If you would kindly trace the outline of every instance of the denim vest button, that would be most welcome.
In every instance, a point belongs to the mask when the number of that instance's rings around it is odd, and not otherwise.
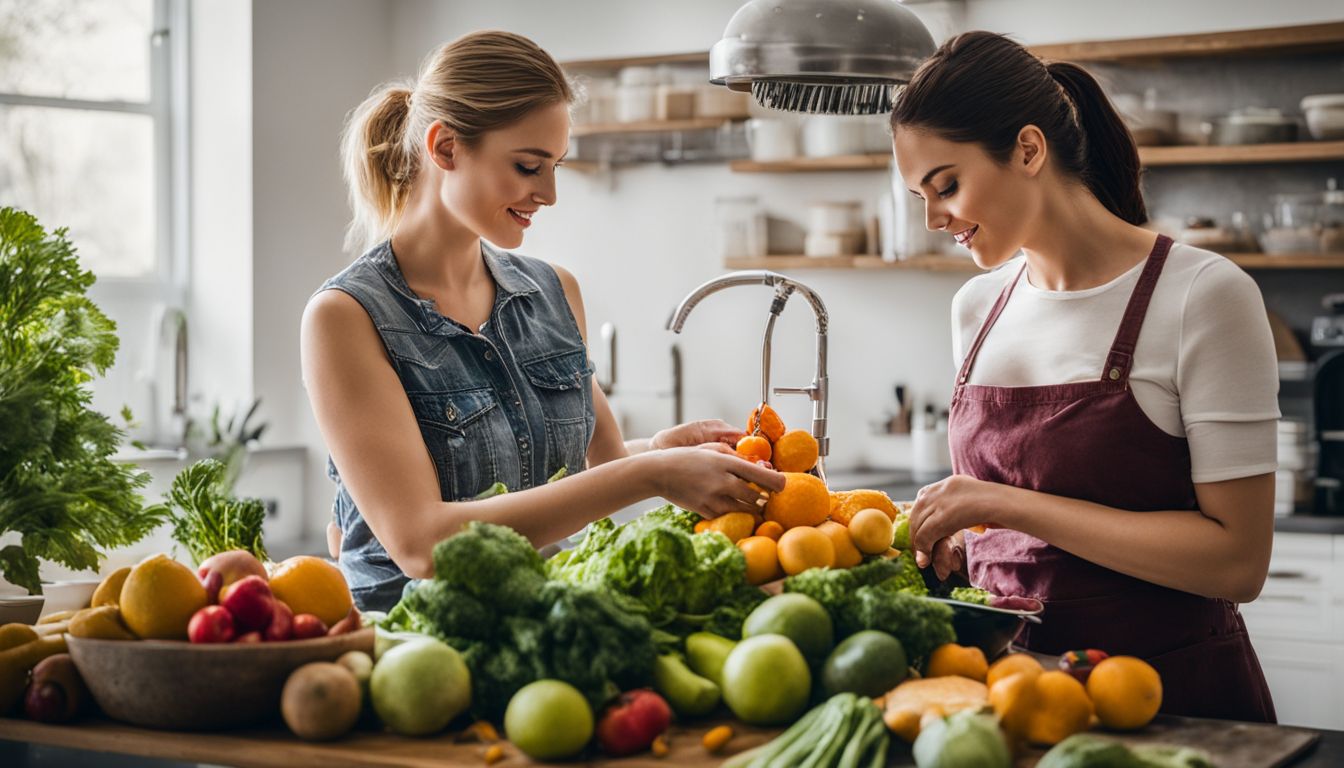
[[[487,349],[484,354],[484,358],[488,361],[492,361],[494,359],[494,355],[492,350]]]

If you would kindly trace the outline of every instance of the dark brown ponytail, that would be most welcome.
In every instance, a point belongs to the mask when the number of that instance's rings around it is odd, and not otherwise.
[[[1144,224],[1148,218],[1140,186],[1140,166],[1137,149],[1129,132],[1094,78],[1078,65],[1062,62],[1045,63],[1015,42],[995,33],[976,31],[952,37],[919,67],[908,85],[898,94],[891,120],[893,131],[903,126],[930,130],[951,141],[981,144],[998,162],[1005,163],[1011,158],[1022,126],[1035,125],[1043,132],[1059,169],[1083,182],[1092,194],[1112,213],[1131,224]]]

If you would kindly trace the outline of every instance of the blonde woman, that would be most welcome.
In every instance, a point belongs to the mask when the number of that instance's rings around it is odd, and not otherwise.
[[[742,433],[722,421],[693,422],[660,432],[652,440],[624,442],[588,360],[581,292],[572,274],[541,261],[501,250],[521,246],[527,229],[557,201],[556,170],[567,150],[572,91],[557,63],[531,40],[506,32],[477,32],[448,43],[429,55],[415,84],[382,86],[351,114],[343,140],[343,160],[354,215],[350,239],[367,250],[353,264],[325,283],[306,308],[302,324],[302,367],[317,421],[330,450],[329,473],[337,484],[334,548],[360,607],[386,610],[398,600],[408,579],[432,575],[432,546],[476,519],[510,526],[541,547],[629,504],[658,495],[710,517],[736,510],[757,510],[761,495],[749,482],[774,491],[783,486],[783,475],[737,457],[729,447]],[[499,481],[511,492],[478,501],[474,498]],[[562,482],[546,482],[563,469],[567,475]]]

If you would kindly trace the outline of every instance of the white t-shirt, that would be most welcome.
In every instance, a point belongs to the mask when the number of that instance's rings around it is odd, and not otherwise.
[[[1255,282],[1235,264],[1215,253],[1175,243],[1159,276],[1138,338],[1130,379],[1135,400],[1153,423],[1168,434],[1188,438],[1194,483],[1216,482],[1268,473],[1276,470],[1278,364],[1263,299]],[[1080,291],[1049,291],[1033,286],[1025,273],[980,349],[968,383],[1008,387],[1031,386],[1099,380],[1126,306],[1147,260],[1104,285]],[[952,308],[954,354],[958,367],[1005,284],[1018,275],[1024,259],[1021,255],[1001,267],[971,279],[954,297]]]

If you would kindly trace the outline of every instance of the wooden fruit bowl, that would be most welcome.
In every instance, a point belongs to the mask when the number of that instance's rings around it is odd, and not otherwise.
[[[283,686],[292,670],[312,661],[333,661],[349,650],[360,650],[372,655],[376,630],[370,627],[346,634],[304,640],[247,644],[200,644],[165,640],[121,641],[67,637],[70,654],[93,697],[105,714],[113,719],[144,727],[177,730],[218,730],[256,723],[278,715]]]

